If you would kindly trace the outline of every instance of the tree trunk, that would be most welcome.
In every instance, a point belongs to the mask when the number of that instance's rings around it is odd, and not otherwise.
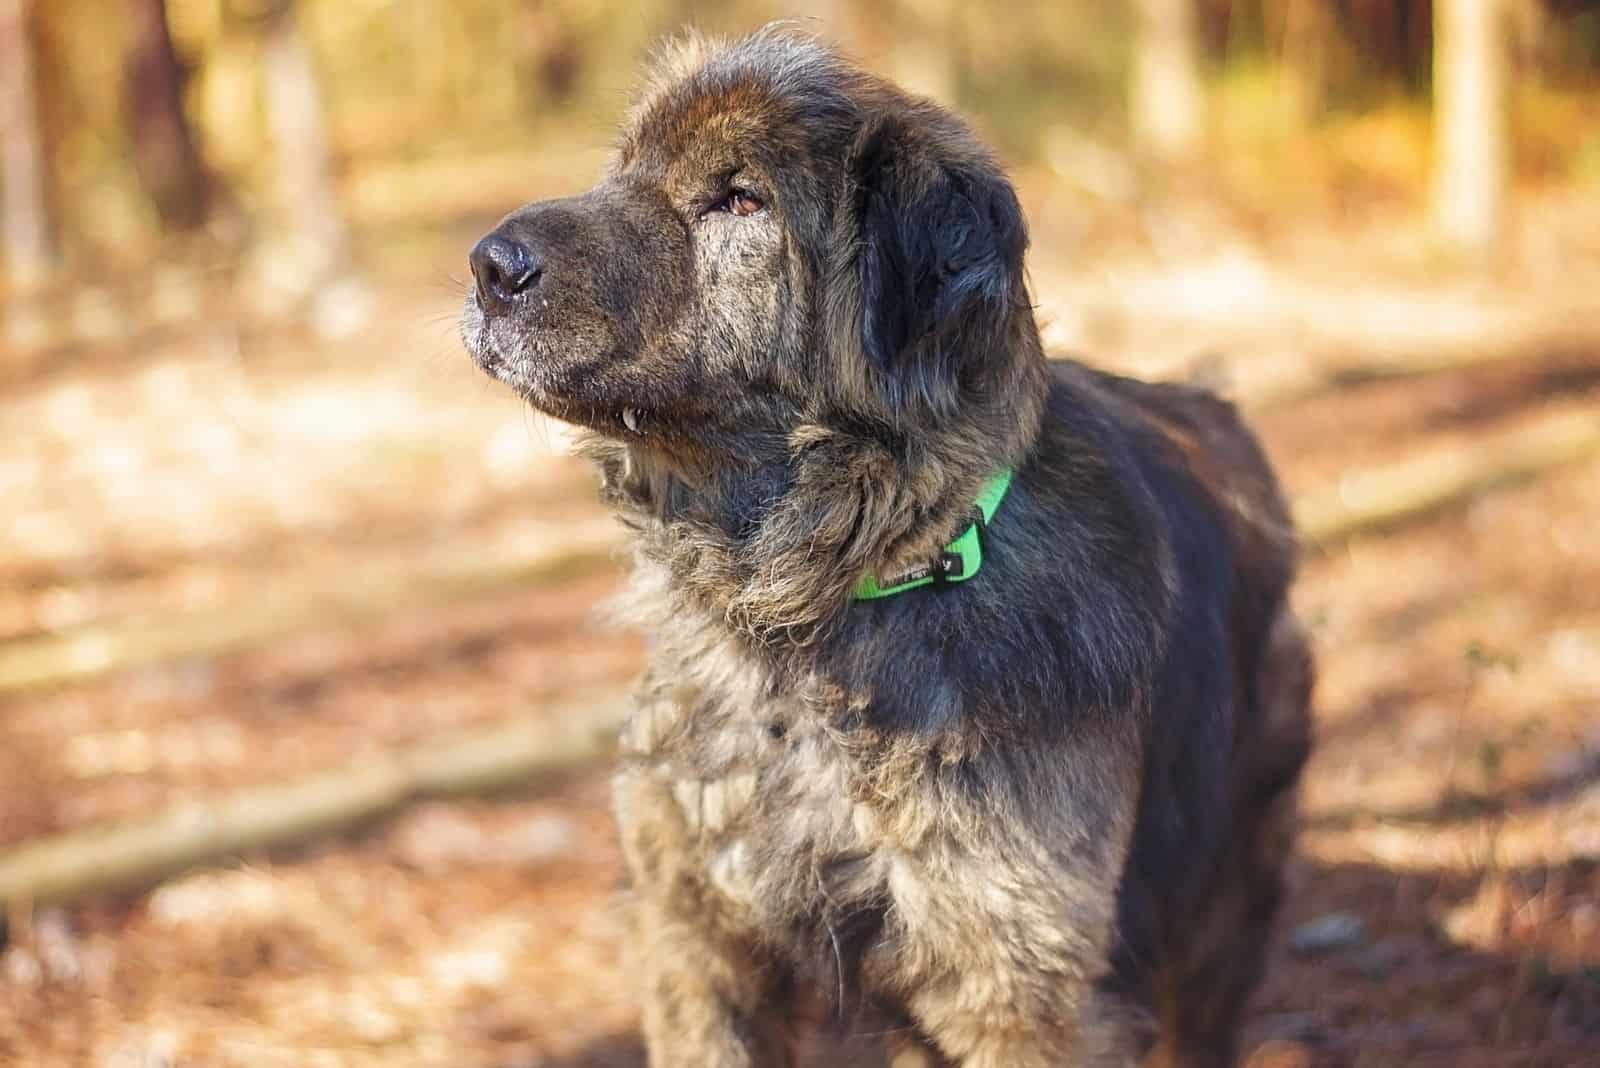
[[[1169,160],[1192,156],[1200,144],[1202,131],[1203,100],[1198,68],[1198,26],[1192,0],[1137,0],[1135,53],[1131,91],[1131,123],[1135,143],[1150,157]]]
[[[140,179],[165,223],[181,228],[194,228],[205,221],[209,185],[183,108],[180,69],[166,18],[166,0],[128,0],[132,43],[126,62],[126,98],[133,143],[133,162]]]
[[[31,0],[0,0],[0,265],[12,286],[25,291],[37,283],[48,271],[56,257],[48,225],[45,190],[46,170],[34,81],[33,58],[28,23]]]
[[[1436,148],[1433,217],[1440,239],[1453,250],[1487,260],[1503,242],[1506,221],[1509,169],[1507,128],[1505,11],[1501,0],[1435,0],[1435,33],[1433,74]]]
[[[276,159],[279,205],[297,254],[301,275],[308,288],[341,272],[348,264],[348,239],[333,178],[319,89],[310,54],[291,6],[286,5],[267,22],[262,58],[264,103]]]
[[[957,50],[961,44],[957,29],[960,6],[950,0],[924,0],[916,7],[916,18],[901,17],[889,30],[885,57],[893,80],[911,92],[951,105],[955,104],[959,81]],[[901,5],[890,5],[890,17],[894,18]]]

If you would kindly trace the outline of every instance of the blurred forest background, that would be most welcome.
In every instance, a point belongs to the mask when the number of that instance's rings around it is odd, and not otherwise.
[[[605,806],[605,756],[642,643],[595,620],[618,579],[617,534],[560,432],[472,369],[453,336],[471,241],[513,206],[589,185],[652,43],[686,26],[733,33],[792,15],[878,70],[967,113],[1011,166],[1032,223],[1032,287],[1049,346],[1134,374],[1201,376],[1236,397],[1259,428],[1292,493],[1307,552],[1298,603],[1320,646],[1319,732],[1284,935],[1250,1024],[1252,1068],[1325,1065],[1580,1066],[1600,1049],[1600,2],[1563,0],[1021,0],[998,8],[936,0],[717,5],[661,0],[0,0],[0,1065],[641,1066],[613,901],[621,870]]]

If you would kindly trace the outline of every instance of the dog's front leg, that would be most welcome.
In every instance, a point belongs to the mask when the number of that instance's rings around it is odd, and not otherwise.
[[[889,877],[898,977],[908,990],[907,1008],[919,1031],[960,1068],[1132,1068],[1152,1043],[1154,1027],[1147,1013],[1100,989],[1136,801],[1135,762],[1118,752],[1119,740],[1090,738],[1067,759],[1050,757],[969,765],[967,785],[931,779],[924,810],[939,813],[927,834],[893,860]],[[1083,774],[1085,767],[1111,769],[1111,774]]]
[[[977,969],[947,983],[933,983],[913,999],[914,1015],[941,1051],[961,1068],[1135,1068],[1153,1044],[1154,1027],[1147,1015],[1075,976],[1047,970],[1024,974],[1009,960],[977,964]]]
[[[709,942],[699,929],[663,912],[658,905],[637,901],[632,950],[642,984],[643,1024],[651,1068],[751,1068],[772,1063],[757,1047],[754,1018],[757,1008],[750,980],[729,953]]]
[[[668,783],[649,768],[636,767],[623,769],[614,782],[614,797],[631,878],[629,964],[642,1001],[644,1032],[652,1068],[756,1068],[776,1063],[764,1048],[756,1019],[769,988],[765,970],[735,931],[736,917],[718,913],[723,899],[706,885],[697,839]]]

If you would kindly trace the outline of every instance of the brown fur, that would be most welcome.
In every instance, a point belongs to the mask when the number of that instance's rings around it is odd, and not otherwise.
[[[655,1068],[887,1062],[1003,1067],[1134,1064],[1156,1045],[1168,1065],[1227,1065],[1244,1002],[1257,977],[1293,827],[1293,787],[1308,747],[1309,655],[1284,601],[1294,562],[1288,518],[1266,460],[1231,408],[1200,390],[1137,383],[1043,357],[1021,268],[1027,233],[1010,182],[960,119],[854,68],[806,37],[771,29],[729,45],[695,39],[669,52],[634,110],[609,173],[589,194],[516,211],[490,237],[517,246],[513,285],[505,245],[478,248],[462,333],[476,360],[543,410],[586,426],[607,497],[636,535],[630,609],[655,642],[615,784],[616,811],[632,877],[633,958]],[[857,581],[926,560],[965,526],[980,486],[1000,466],[1017,476],[989,531],[983,571],[963,584],[862,603],[851,598]],[[730,187],[757,198],[759,211],[726,211]]]

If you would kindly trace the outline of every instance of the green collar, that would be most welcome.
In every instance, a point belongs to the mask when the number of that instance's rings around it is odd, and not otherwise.
[[[1012,470],[1004,470],[991,478],[984,486],[975,503],[973,521],[937,558],[881,584],[874,575],[864,576],[854,591],[855,600],[866,600],[887,597],[926,585],[939,586],[972,578],[982,566],[984,550],[984,532],[1011,485],[1013,474]]]

